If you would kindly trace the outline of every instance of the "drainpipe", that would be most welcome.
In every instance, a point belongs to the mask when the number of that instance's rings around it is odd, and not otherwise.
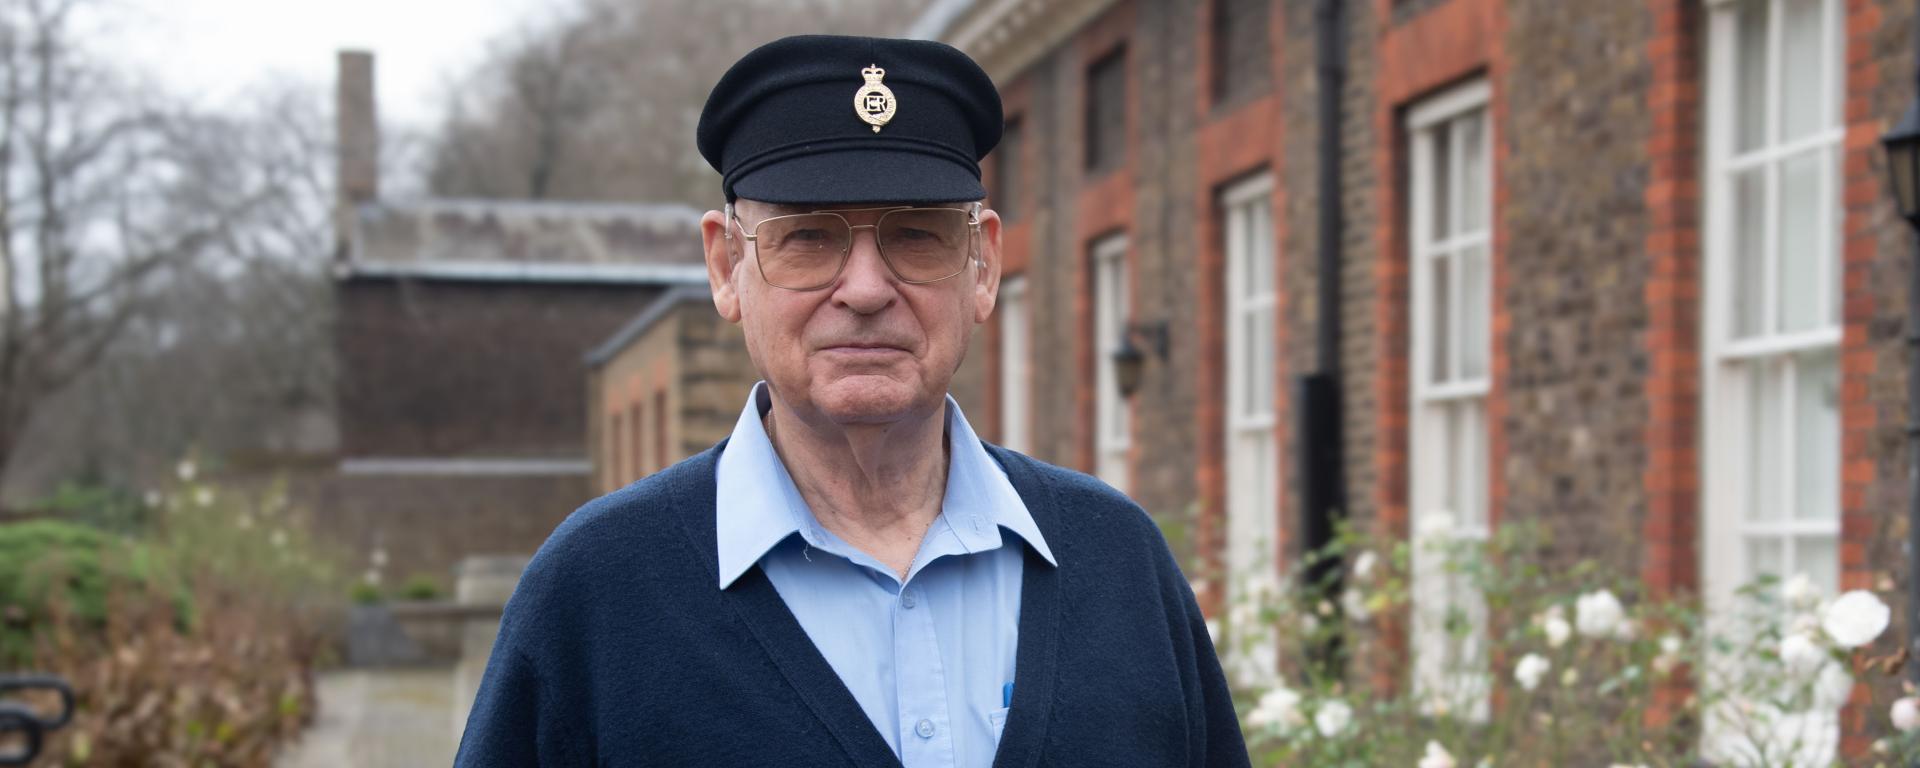
[[[1345,510],[1343,421],[1340,383],[1341,309],[1341,260],[1344,231],[1342,212],[1342,96],[1345,78],[1344,8],[1341,0],[1317,0],[1315,9],[1318,107],[1318,235],[1316,369],[1296,381],[1297,456],[1301,488],[1300,553],[1311,553],[1333,542],[1336,523]],[[1338,577],[1340,563],[1329,560],[1306,574],[1311,584]],[[1338,656],[1337,640],[1322,659],[1330,663]]]

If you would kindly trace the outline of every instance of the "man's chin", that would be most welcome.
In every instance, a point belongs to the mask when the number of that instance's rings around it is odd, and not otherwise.
[[[816,408],[835,422],[846,424],[881,423],[896,421],[912,414],[927,405],[921,401],[930,397],[915,384],[884,376],[856,375],[842,377],[816,386],[812,399]]]

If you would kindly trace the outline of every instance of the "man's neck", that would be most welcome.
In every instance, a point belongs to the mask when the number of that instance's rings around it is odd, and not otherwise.
[[[948,464],[945,408],[894,423],[875,425],[816,424],[800,418],[774,398],[770,411],[762,418],[771,443],[821,526],[883,563],[904,581],[928,529],[940,513],[946,487]]]

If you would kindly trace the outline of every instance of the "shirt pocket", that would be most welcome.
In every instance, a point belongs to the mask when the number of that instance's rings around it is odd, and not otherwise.
[[[989,712],[989,721],[994,743],[998,744],[1004,730],[1010,707],[995,708]]]

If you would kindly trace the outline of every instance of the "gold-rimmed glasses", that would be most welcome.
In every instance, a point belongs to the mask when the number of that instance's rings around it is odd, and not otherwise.
[[[827,287],[841,274],[850,253],[855,230],[872,229],[881,258],[895,277],[908,284],[927,284],[951,278],[964,271],[974,249],[979,226],[980,203],[963,208],[937,207],[893,207],[818,211],[769,217],[748,228],[728,203],[726,215],[755,246],[758,268],[766,283],[787,290],[806,291]],[[872,224],[853,225],[843,214],[882,212]]]

